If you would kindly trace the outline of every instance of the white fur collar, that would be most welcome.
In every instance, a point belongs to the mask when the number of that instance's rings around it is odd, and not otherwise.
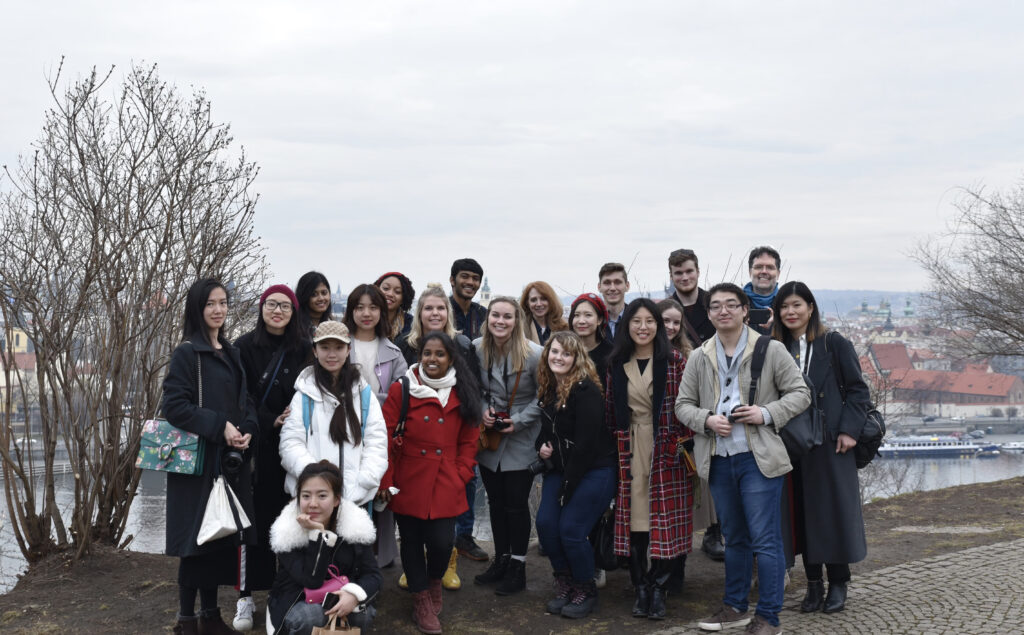
[[[270,536],[270,546],[275,553],[284,553],[306,546],[310,539],[310,533],[297,523],[298,506],[294,498],[283,509],[271,527]],[[343,499],[340,505],[335,533],[346,542],[360,544],[373,544],[376,539],[376,530],[367,512],[350,501]]]

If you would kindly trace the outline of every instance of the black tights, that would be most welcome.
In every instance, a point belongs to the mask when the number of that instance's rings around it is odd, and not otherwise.
[[[837,563],[833,564],[825,564],[828,580],[830,584],[837,583],[844,583],[850,580],[851,574],[849,565],[844,563]],[[802,556],[806,576],[809,581],[819,581],[823,579],[822,563],[809,563],[805,553]]]
[[[500,471],[494,472],[480,465],[480,472],[488,498],[492,532],[496,556],[508,554],[516,556],[525,556],[528,548],[531,524],[531,519],[528,500],[534,477],[528,470]]]
[[[418,592],[427,589],[429,581],[441,579],[447,567],[450,558],[454,537],[455,517],[436,519],[422,519],[400,514],[394,514],[401,537],[400,551],[403,569],[407,577],[409,591]],[[427,552],[424,559],[424,548]]]
[[[195,617],[195,603],[197,591],[200,599],[201,612],[217,609],[217,587],[201,588],[190,587],[179,585],[179,615],[182,617]]]

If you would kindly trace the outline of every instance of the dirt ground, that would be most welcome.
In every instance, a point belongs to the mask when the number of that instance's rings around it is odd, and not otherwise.
[[[32,567],[11,592],[0,597],[0,629],[6,634],[57,632],[94,633],[170,633],[176,613],[176,558],[101,548],[72,568],[58,555]],[[858,573],[952,551],[1024,537],[1024,477],[1008,480],[905,495],[865,505],[864,511],[869,547],[867,560],[852,566],[855,585]],[[628,617],[632,599],[627,572],[622,569],[608,573],[608,585],[601,593],[599,610],[590,618],[576,622],[545,614],[543,607],[550,591],[550,566],[531,546],[527,567],[528,590],[511,598],[496,597],[490,589],[473,585],[472,578],[487,565],[460,559],[459,571],[464,583],[462,590],[446,593],[442,622],[446,633],[588,633],[648,633],[657,628],[653,623]],[[719,604],[722,591],[722,566],[698,552],[690,555],[684,593],[669,598],[669,617],[664,626],[695,620]],[[397,566],[384,570],[384,587],[374,631],[382,633],[416,633],[410,619],[411,598],[395,586],[401,568]],[[235,591],[223,588],[220,603],[228,621],[233,614]],[[793,574],[795,588],[804,586],[799,560]],[[256,594],[258,607],[265,608],[265,594]],[[262,632],[262,614],[257,627]]]

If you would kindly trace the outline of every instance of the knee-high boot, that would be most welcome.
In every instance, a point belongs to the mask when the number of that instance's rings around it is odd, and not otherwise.
[[[650,601],[650,591],[648,578],[646,549],[631,544],[629,560],[629,568],[631,580],[635,593],[635,601],[632,611],[633,617],[643,618],[648,616]]]
[[[666,614],[666,600],[668,593],[667,585],[672,574],[674,560],[666,560],[652,559],[648,577],[650,588],[650,603],[647,618],[655,620],[665,619]],[[685,566],[685,560],[682,565]]]

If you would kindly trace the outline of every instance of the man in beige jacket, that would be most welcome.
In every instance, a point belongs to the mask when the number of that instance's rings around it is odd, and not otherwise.
[[[686,365],[674,410],[679,420],[696,432],[694,451],[699,476],[708,480],[725,541],[726,584],[722,610],[698,624],[702,629],[715,631],[746,625],[748,634],[771,635],[781,633],[778,616],[783,600],[785,564],[781,531],[780,506],[784,475],[793,468],[778,432],[790,419],[810,406],[810,393],[797,366],[781,342],[769,341],[752,405],[748,401],[751,378],[751,364],[759,334],[745,324],[750,300],[739,286],[724,282],[709,289],[708,312],[717,334],[693,352]],[[746,614],[754,556],[758,564],[759,599],[753,620]]]

